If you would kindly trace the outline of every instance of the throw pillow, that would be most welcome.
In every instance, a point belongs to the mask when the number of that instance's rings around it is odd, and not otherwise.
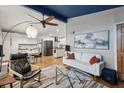
[[[93,56],[90,60],[90,64],[92,65],[99,62],[99,59],[95,56]]]
[[[71,53],[67,53],[67,59],[75,59],[75,57],[74,53],[69,54]]]

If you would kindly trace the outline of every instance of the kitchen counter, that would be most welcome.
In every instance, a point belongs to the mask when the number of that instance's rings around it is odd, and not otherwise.
[[[62,48],[55,48],[53,52],[55,58],[56,57],[63,57],[64,53],[64,50],[66,49]]]

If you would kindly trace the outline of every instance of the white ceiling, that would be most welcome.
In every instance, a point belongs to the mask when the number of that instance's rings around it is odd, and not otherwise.
[[[30,14],[42,20],[42,14],[36,11],[23,6],[17,6],[11,5],[7,6],[3,5],[3,7],[1,4],[0,9],[0,25],[3,30],[7,30],[11,28],[14,25],[21,22],[26,21],[31,21],[36,22],[38,21],[32,18],[33,17],[28,16],[28,14]],[[56,35],[61,35],[65,36],[66,32],[65,29],[66,31],[66,24],[61,21],[60,21],[56,19],[54,19],[53,22],[55,22],[59,25],[57,26],[47,26],[46,28],[42,28],[44,27],[40,24],[36,24],[34,25],[38,30],[38,35],[44,36],[48,36],[49,34]],[[14,28],[13,31],[25,33],[26,26],[27,27],[31,24],[25,23],[23,24],[22,24]],[[59,29],[59,32],[57,33],[56,29]]]

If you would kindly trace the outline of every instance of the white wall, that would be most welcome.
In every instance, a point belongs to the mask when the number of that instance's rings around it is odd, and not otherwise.
[[[113,69],[117,69],[117,64],[116,43],[116,24],[120,23],[124,23],[124,7],[122,7],[118,8],[109,10],[96,13],[83,16],[81,16],[69,19],[67,25],[67,32],[66,34],[67,38],[66,36],[67,40],[66,43],[70,45],[71,45],[72,52],[73,51],[86,52],[93,53],[97,53],[103,55],[106,65],[106,67],[113,68]],[[73,31],[75,31],[75,35],[81,34],[89,32],[103,31],[104,30],[110,30],[110,49],[108,50],[103,50],[87,49],[78,49],[74,48],[74,38]]]

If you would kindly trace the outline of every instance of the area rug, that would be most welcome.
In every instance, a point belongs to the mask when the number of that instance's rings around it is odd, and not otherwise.
[[[41,76],[41,82],[37,82],[37,81],[33,79],[24,85],[24,88],[71,88],[69,81],[66,77],[62,79],[59,83],[59,84],[56,85],[55,80],[55,74],[56,66],[54,65],[55,66],[51,66],[44,69],[42,69]],[[73,80],[73,79],[71,80],[74,87],[75,88],[105,88],[107,87],[93,80],[87,81],[88,82],[84,85],[86,86],[82,86],[79,81],[80,80]],[[14,83],[13,86],[15,88],[19,88],[19,81],[18,81]],[[58,78],[61,78],[62,76],[61,72],[58,76]]]

